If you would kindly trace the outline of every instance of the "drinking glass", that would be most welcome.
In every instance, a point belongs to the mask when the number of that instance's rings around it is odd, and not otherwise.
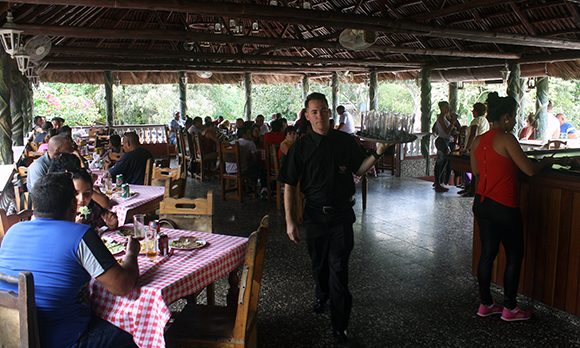
[[[134,224],[134,239],[139,240],[141,240],[145,238],[147,230],[147,226],[145,224],[145,214],[137,214],[133,216]]]

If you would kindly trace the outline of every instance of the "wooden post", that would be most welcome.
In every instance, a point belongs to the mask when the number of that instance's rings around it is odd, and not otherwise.
[[[304,75],[302,81],[302,99],[305,100],[309,93],[309,80],[307,75]]]
[[[449,95],[448,95],[450,107],[450,112],[455,113],[457,113],[458,99],[458,86],[457,82],[450,82],[448,85],[449,91]]]
[[[332,97],[331,95],[332,101],[332,114],[334,119],[336,120],[337,118],[337,114],[336,109],[338,105],[338,101],[339,85],[338,73],[333,71],[332,76],[332,80],[331,84],[332,90]]]
[[[10,108],[12,127],[12,143],[16,146],[24,146],[24,118],[23,101],[25,97],[25,88],[22,74],[21,73],[14,64],[10,64],[9,70],[10,88]]]
[[[374,68],[370,73],[369,90],[369,110],[377,110],[378,108],[378,79],[377,72]]]
[[[246,116],[246,120],[250,121],[252,118],[252,77],[251,73],[247,72],[244,75],[245,94],[246,98],[245,109]]]
[[[535,114],[537,124],[536,139],[540,139],[543,141],[548,141],[547,137],[548,117],[547,107],[549,102],[549,79],[548,75],[543,77],[538,77],[536,83],[536,116]]]
[[[106,118],[107,126],[112,126],[114,121],[114,114],[113,91],[113,76],[111,71],[104,71],[105,91],[106,113]]]
[[[515,63],[509,63],[508,66],[510,73],[509,72],[507,91],[507,95],[511,96],[515,99],[517,103],[516,116],[516,124],[513,131],[516,136],[519,132],[519,130],[523,127],[525,123],[524,108],[524,81],[521,77],[520,65]]]
[[[420,80],[421,88],[421,132],[425,133],[429,133],[431,128],[431,88],[432,90],[430,79],[431,70],[427,68],[423,68],[421,71],[421,82]],[[430,160],[429,155],[430,139],[430,135],[424,135],[421,140],[421,154],[425,157],[426,161],[426,175],[430,175]]]
[[[12,122],[10,108],[10,70],[11,58],[2,50],[0,50],[0,164],[6,165],[10,165],[14,163],[12,147]]]
[[[180,71],[179,74],[179,100],[181,119],[185,119],[187,111],[187,73],[184,71]]]

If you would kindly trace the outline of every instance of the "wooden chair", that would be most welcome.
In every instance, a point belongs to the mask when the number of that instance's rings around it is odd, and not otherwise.
[[[18,212],[29,208],[29,194],[27,186],[27,175],[28,167],[20,166],[17,168],[18,182],[17,181],[14,187],[15,201],[16,208]]]
[[[272,186],[275,185],[276,195],[276,206],[279,211],[282,206],[282,184],[277,179],[279,174],[280,166],[278,154],[279,145],[275,144],[271,144],[266,147],[266,150],[267,186],[269,194],[269,199],[273,198]]]
[[[10,227],[17,223],[22,221],[26,221],[30,220],[33,214],[32,210],[23,210],[16,214],[8,215],[4,209],[0,209],[0,245],[4,236]]]
[[[193,142],[195,151],[195,155],[192,154],[193,160],[193,169],[192,173],[193,177],[202,181],[206,180],[211,176],[215,174],[214,168],[217,157],[217,153],[206,153],[203,146],[201,144],[212,140],[202,135],[195,135],[193,138]],[[216,151],[219,152],[219,147]]]
[[[213,192],[210,190],[205,198],[180,198],[164,197],[160,204],[159,215],[160,220],[171,222],[169,224],[175,228],[180,229],[196,231],[212,233],[213,229],[212,223],[213,217]]]
[[[151,186],[152,181],[153,169],[153,158],[152,160],[151,158],[147,160],[146,165],[143,185]]]
[[[222,191],[222,199],[225,201],[228,192],[236,192],[235,199],[243,203],[243,182],[241,172],[240,151],[239,144],[236,143],[232,144],[220,144],[219,158],[220,172],[220,179]],[[226,170],[226,163],[236,163],[236,173],[228,173]]]
[[[266,242],[268,231],[268,215],[262,219],[259,229],[250,235],[239,285],[236,307],[230,306],[225,307],[217,306],[192,304],[188,303],[184,310],[177,315],[174,323],[166,333],[167,347],[228,347],[237,348],[257,346],[257,307],[260,293]]]
[[[0,273],[0,281],[18,285],[18,295],[11,291],[0,291],[0,347],[13,348],[19,347],[21,348],[26,347],[35,348],[40,347],[35,299],[34,282],[32,273],[28,272],[21,272],[18,277],[11,276]]]

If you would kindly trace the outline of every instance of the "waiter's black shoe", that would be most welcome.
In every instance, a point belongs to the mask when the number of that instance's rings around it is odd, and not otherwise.
[[[340,344],[345,344],[349,343],[349,338],[348,334],[346,330],[333,330],[333,334],[334,336]]]
[[[313,312],[317,314],[321,314],[325,312],[327,300],[317,299],[319,298],[315,299],[313,306]]]

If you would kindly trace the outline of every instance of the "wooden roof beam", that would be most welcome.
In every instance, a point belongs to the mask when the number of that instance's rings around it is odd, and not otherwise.
[[[394,30],[408,32],[417,35],[435,36],[452,39],[458,39],[479,42],[489,42],[513,45],[580,50],[580,41],[576,41],[544,37],[534,37],[508,33],[472,31],[425,24],[409,21],[362,15],[332,11],[320,11],[295,8],[235,3],[220,3],[219,7],[213,2],[188,2],[177,0],[69,0],[19,0],[19,3],[33,4],[70,5],[116,8],[198,13],[207,15],[224,16],[230,16],[277,21],[281,22],[328,26],[344,28],[344,27],[377,31],[389,31]],[[467,2],[472,7],[474,2],[481,6],[491,2],[496,4],[497,0],[472,0]]]
[[[113,39],[155,40],[164,41],[185,41],[251,44],[274,46],[273,49],[296,47],[303,47],[308,49],[321,48],[345,50],[340,44],[326,41],[311,41],[271,38],[255,36],[235,36],[183,31],[161,30],[125,30],[103,29],[59,26],[48,26],[25,24],[16,25],[28,35],[46,35],[96,39],[94,38]],[[386,52],[421,55],[453,56],[458,57],[481,58],[514,59],[520,58],[520,54],[510,53],[480,52],[470,51],[459,51],[436,49],[417,49],[411,48],[379,46],[375,45],[363,51],[372,52]]]
[[[433,19],[447,16],[462,12],[465,12],[474,9],[488,7],[505,4],[507,2],[504,0],[471,0],[465,2],[461,4],[449,6],[445,8],[439,10],[431,11],[422,15],[414,16],[414,19],[420,21]]]

